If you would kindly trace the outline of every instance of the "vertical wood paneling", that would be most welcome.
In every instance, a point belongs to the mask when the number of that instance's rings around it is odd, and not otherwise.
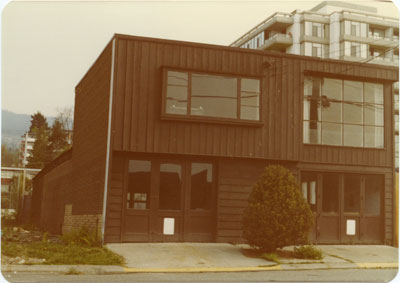
[[[119,39],[117,54],[116,99],[114,149],[119,150],[147,152],[182,153],[204,155],[248,157],[342,164],[391,166],[392,162],[391,136],[389,131],[385,132],[387,150],[355,149],[346,148],[302,145],[304,71],[332,72],[360,76],[373,76],[394,77],[398,72],[384,69],[380,74],[373,68],[366,66],[349,65],[345,63],[320,60],[308,60],[304,58],[286,57],[267,53],[263,54],[218,48],[191,45],[164,43],[159,41]],[[195,122],[166,121],[160,118],[162,85],[161,66],[217,72],[233,72],[264,77],[262,84],[262,102],[261,109],[263,126],[230,125]],[[389,83],[385,88],[385,95],[389,97],[386,92],[390,92]],[[271,62],[271,66],[264,65],[265,60]],[[385,107],[391,107],[391,101],[387,101]]]
[[[160,79],[162,79],[162,75],[161,68],[163,64],[163,58],[164,60],[163,53],[163,49],[162,45],[158,44],[156,44],[156,69],[154,70],[155,76],[159,78]],[[158,83],[156,88],[155,86],[155,93],[152,94],[152,98],[154,99],[155,108],[154,106],[155,112],[153,115],[153,119],[156,121],[158,120],[158,114],[160,113],[161,109],[161,101],[158,99],[159,95],[162,91],[162,85]],[[160,124],[156,122],[154,122],[153,133],[154,140],[153,143],[153,147],[152,152],[154,152],[160,149],[160,143],[164,142],[159,140],[161,140],[160,129]]]
[[[133,66],[134,68],[133,59],[133,47],[132,49],[133,41],[127,41],[127,46],[125,51],[126,53],[126,65],[127,63],[125,78],[125,88],[124,105],[123,122],[124,128],[131,129],[131,120],[130,115],[133,110],[132,107],[132,80],[130,79],[133,75]],[[123,131],[123,135],[122,148],[125,150],[129,149],[130,139],[131,136],[129,131]]]
[[[116,96],[115,101],[117,108],[122,110],[115,113],[115,121],[114,125],[116,132],[114,138],[114,145],[115,149],[120,150],[122,149],[122,145],[124,130],[124,99],[126,95],[125,91],[126,77],[125,78],[126,72],[126,67],[127,63],[126,58],[126,40],[118,41],[117,48],[117,58],[118,62],[116,70],[116,85],[117,93],[122,93]]]
[[[156,84],[152,83],[148,79],[147,98],[148,96],[147,105],[147,118],[146,137],[147,135],[146,144],[146,151],[152,151],[154,147],[154,130],[155,118],[156,118],[155,114],[157,103],[157,98],[155,97],[156,89],[157,89]],[[148,62],[149,67],[146,71],[147,78],[155,78],[159,77],[157,73],[158,69],[153,67],[157,66],[156,64],[156,57],[152,54],[157,54],[157,45],[152,43],[149,47],[149,51],[150,57],[149,55]],[[159,87],[158,92],[160,93],[161,89]]]
[[[146,150],[147,130],[148,120],[147,122],[148,104],[149,95],[148,90],[150,82],[150,78],[148,76],[148,71],[151,67],[149,66],[150,52],[150,43],[144,42],[142,46],[142,49],[140,61],[140,77],[139,98],[140,112],[138,122],[138,151],[143,152]]]
[[[132,106],[131,120],[130,147],[130,151],[138,151],[138,117],[140,113],[140,109],[139,102],[140,94],[139,90],[140,84],[138,83],[140,74],[140,65],[141,51],[142,47],[139,42],[134,42],[134,56],[133,60],[134,66],[134,71],[132,79],[133,88],[132,101],[133,105]]]

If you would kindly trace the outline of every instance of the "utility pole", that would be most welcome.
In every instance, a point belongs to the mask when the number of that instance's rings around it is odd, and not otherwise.
[[[26,133],[25,136],[24,156],[23,161],[23,169],[24,167],[23,174],[22,193],[21,204],[21,208],[22,209],[18,210],[20,218],[21,219],[23,213],[24,205],[24,199],[26,180],[26,172],[27,154],[27,150],[29,133]]]

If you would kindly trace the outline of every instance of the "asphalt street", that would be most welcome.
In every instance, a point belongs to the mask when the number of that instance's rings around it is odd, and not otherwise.
[[[80,275],[48,274],[28,273],[24,272],[18,273],[7,273],[3,274],[7,281],[24,283],[33,282],[367,282],[389,282],[393,280],[399,270],[395,269],[335,269],[333,270],[316,270],[294,271],[277,271],[255,272],[208,273],[153,273],[102,275]]]

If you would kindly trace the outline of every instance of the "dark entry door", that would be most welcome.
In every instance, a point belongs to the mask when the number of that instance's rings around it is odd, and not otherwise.
[[[318,212],[317,225],[318,223],[317,232],[317,241],[323,243],[340,243],[340,213],[341,209],[340,196],[340,189],[341,183],[340,175],[336,174],[323,174],[319,176],[319,195]]]
[[[303,194],[314,212],[315,223],[309,239],[313,242],[322,243],[382,243],[383,238],[382,231],[383,220],[382,215],[382,205],[383,177],[376,175],[349,174],[302,172],[302,184]],[[316,194],[317,204],[313,203],[313,195]]]
[[[213,241],[215,228],[215,191],[213,179],[213,163],[194,162],[181,160],[129,160],[126,189],[126,205],[124,209],[123,230],[123,241],[144,242],[168,242],[191,241]]]
[[[171,242],[183,241],[183,230],[184,186],[184,169],[182,163],[176,162],[163,162],[158,163],[156,174],[157,178],[155,194],[151,197],[154,201],[154,205],[152,208],[152,214],[154,215],[152,223],[151,231],[154,236],[152,241]]]

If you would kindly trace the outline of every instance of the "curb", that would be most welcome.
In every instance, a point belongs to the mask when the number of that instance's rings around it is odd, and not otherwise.
[[[331,263],[293,264],[278,264],[270,266],[246,267],[199,267],[177,268],[133,268],[117,266],[109,266],[65,265],[14,265],[2,266],[1,271],[3,273],[19,272],[46,273],[62,273],[67,274],[72,269],[79,274],[89,274],[93,275],[110,274],[144,273],[202,273],[237,272],[248,272],[271,271],[289,271],[312,270],[345,269],[398,269],[398,263],[390,262],[385,263],[341,263],[335,264]]]

